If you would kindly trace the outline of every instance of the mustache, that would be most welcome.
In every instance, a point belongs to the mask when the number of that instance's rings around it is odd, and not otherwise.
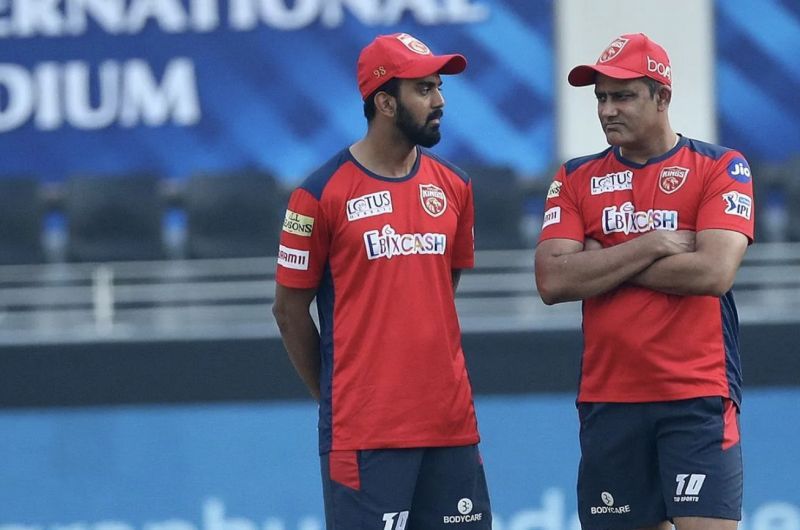
[[[431,121],[435,119],[441,119],[443,116],[443,111],[441,110],[436,110],[429,115],[426,121],[426,123]]]

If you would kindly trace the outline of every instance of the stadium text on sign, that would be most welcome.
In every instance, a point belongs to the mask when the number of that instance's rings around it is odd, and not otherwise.
[[[8,95],[5,105],[0,106],[0,132],[6,132],[23,126],[31,120],[38,130],[55,130],[67,125],[80,129],[100,129],[116,124],[123,127],[142,125],[153,127],[168,124],[187,126],[197,123],[202,118],[194,65],[190,59],[174,58],[167,65],[159,82],[148,63],[140,59],[133,59],[122,62],[105,61],[94,69],[85,61],[73,61],[63,64],[48,62],[38,64],[31,70],[16,64],[0,64],[0,93],[4,92]]]
[[[105,32],[115,35],[129,35],[141,33],[150,22],[156,24],[160,30],[168,33],[209,32],[224,28],[235,31],[249,31],[260,25],[281,30],[297,30],[319,22],[326,27],[337,27],[343,24],[347,13],[366,26],[398,24],[404,15],[411,14],[420,24],[459,24],[479,22],[488,18],[489,8],[473,0],[390,0],[379,2],[372,0],[243,0],[194,0],[187,3],[180,0],[53,0],[49,1],[5,0],[0,3],[0,38],[60,37],[83,35],[93,25]]]

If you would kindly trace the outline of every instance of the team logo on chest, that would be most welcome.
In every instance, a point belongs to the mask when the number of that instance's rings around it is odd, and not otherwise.
[[[419,184],[420,194],[420,198],[422,206],[426,213],[427,213],[433,217],[438,217],[442,215],[446,209],[447,203],[446,195],[442,189],[432,184]]]
[[[671,194],[678,190],[686,181],[689,169],[677,166],[663,168],[659,176],[659,186],[662,191],[667,194]]]

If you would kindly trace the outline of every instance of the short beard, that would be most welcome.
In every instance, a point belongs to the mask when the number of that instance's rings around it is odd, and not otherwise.
[[[397,127],[410,143],[414,145],[421,145],[422,147],[429,148],[437,144],[441,138],[441,134],[438,128],[430,129],[427,125],[430,120],[441,117],[442,113],[440,109],[428,116],[424,125],[420,126],[416,124],[411,114],[398,99],[397,106],[396,123]]]

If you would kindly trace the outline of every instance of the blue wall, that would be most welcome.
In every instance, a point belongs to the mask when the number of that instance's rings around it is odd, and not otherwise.
[[[742,150],[751,161],[767,161],[782,162],[800,154],[800,98],[796,97],[800,90],[800,3],[795,0],[717,0],[716,5],[717,94],[720,143]]]
[[[316,453],[316,410],[312,404],[281,402],[273,404],[77,409],[38,409],[0,412],[0,530],[53,530],[69,523],[74,530],[313,530],[323,526],[321,490]],[[578,457],[577,419],[571,394],[508,397],[479,397],[476,402],[483,437],[482,448],[496,519],[495,530],[574,529],[574,484]],[[800,426],[800,390],[756,390],[746,393],[743,420],[745,471],[745,528],[752,530],[796,530],[800,525],[800,490],[796,481],[800,466],[794,457]]]

